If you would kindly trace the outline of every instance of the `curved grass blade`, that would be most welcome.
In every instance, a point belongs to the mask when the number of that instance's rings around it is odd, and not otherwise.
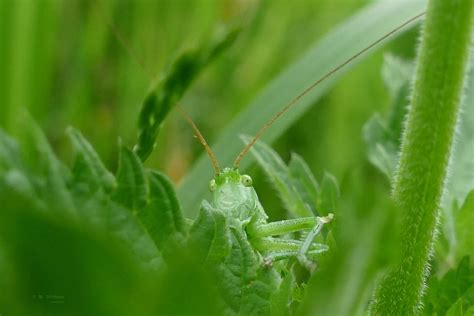
[[[239,32],[239,28],[233,28],[216,37],[209,45],[185,52],[176,59],[167,73],[162,78],[158,84],[148,94],[145,98],[139,117],[139,130],[138,141],[134,150],[143,162],[146,160],[152,152],[161,126],[167,115],[183,95],[193,81],[207,65],[234,42]]]
[[[307,53],[271,82],[253,102],[232,121],[213,145],[213,149],[223,165],[230,165],[235,157],[241,149],[241,144],[235,140],[238,134],[247,134],[252,135],[275,113],[286,105],[288,101],[316,80],[335,67],[388,32],[425,9],[426,3],[418,0],[414,1],[402,0],[398,1],[385,1],[374,3],[361,11],[336,28],[325,37],[309,49]],[[341,78],[344,73],[351,69],[358,61],[355,61],[321,84],[307,95],[262,137],[269,145],[282,134],[300,117],[331,87]],[[195,215],[199,208],[199,204],[206,192],[206,186],[202,186],[202,179],[212,178],[212,171],[208,165],[208,158],[202,155],[190,171],[178,191],[179,197],[184,209],[191,215]],[[242,170],[248,167],[252,161],[250,156],[245,158],[241,165]],[[375,52],[376,47],[368,53]],[[359,60],[369,54],[364,54]]]

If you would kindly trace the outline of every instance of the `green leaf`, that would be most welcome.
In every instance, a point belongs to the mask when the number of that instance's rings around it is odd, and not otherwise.
[[[285,208],[293,214],[302,217],[312,215],[312,211],[305,203],[301,197],[297,189],[298,189],[293,183],[289,169],[276,152],[263,142],[259,141],[251,148],[251,152],[279,194],[284,204]],[[243,136],[242,138],[246,144],[251,140],[251,137]]]
[[[76,159],[73,168],[73,175],[75,179],[75,182],[84,183],[89,188],[87,189],[93,192],[99,190],[103,190],[109,193],[116,185],[114,176],[110,173],[104,165],[96,152],[89,142],[85,139],[79,131],[71,127],[67,131],[69,137],[76,152]]]
[[[123,146],[122,145],[120,152],[119,166],[116,177],[117,183],[117,187],[113,194],[113,199],[134,212],[136,212],[147,204],[148,200],[149,192],[147,180],[144,168],[142,163],[138,156],[131,150]]]
[[[164,265],[162,255],[138,218],[132,214],[130,210],[112,200],[102,192],[94,192],[96,193],[83,194],[76,197],[76,204],[81,206],[81,210],[80,214],[83,222],[88,227],[107,232],[122,242],[133,255],[134,257],[138,259],[142,266],[154,271],[163,269]]]
[[[206,45],[183,53],[173,62],[168,72],[163,75],[159,83],[148,94],[144,100],[138,123],[139,131],[138,141],[134,150],[143,162],[146,160],[152,152],[160,129],[164,120],[170,111],[177,103],[193,81],[203,70],[203,69],[234,42],[239,32],[239,28],[233,28],[220,33]]]
[[[147,173],[150,191],[149,203],[143,208],[138,210],[138,217],[159,249],[165,251],[171,250],[176,243],[183,243],[185,232],[185,222],[179,205],[172,187],[168,179],[163,174],[153,171]]]
[[[462,207],[454,214],[455,218],[456,247],[456,255],[457,259],[461,259],[461,257],[467,255],[474,259],[474,235],[473,231],[474,223],[474,189],[467,196]]]
[[[184,234],[186,233],[186,222],[184,218],[182,213],[182,209],[177,198],[175,190],[173,185],[169,178],[164,174],[160,172],[155,171],[151,171],[149,175],[155,179],[155,180],[159,181],[168,199],[168,202],[171,207],[174,224],[177,232]]]
[[[389,92],[391,106],[390,104],[389,112],[383,119],[378,113],[374,114],[368,122],[364,125],[363,132],[363,136],[368,148],[368,158],[371,163],[387,176],[390,182],[394,175],[397,162],[403,123],[407,110],[409,88],[414,72],[414,64],[392,55],[386,55],[382,71],[382,76]]]
[[[385,55],[384,62],[382,69],[382,77],[386,86],[387,86],[389,92],[390,98],[392,102],[400,98],[400,95],[406,97],[405,89],[409,83],[412,79],[414,71],[415,66],[413,62],[407,61],[389,53],[390,54]]]
[[[24,169],[21,156],[20,150],[18,145],[16,141],[8,135],[0,127],[0,173],[5,170],[7,170],[11,168],[15,168],[23,170]]]
[[[6,186],[11,190],[22,196],[22,198],[32,202],[33,201],[39,206],[43,209],[45,209],[45,205],[40,200],[38,193],[35,188],[28,176],[24,172],[17,169],[10,169],[0,177],[5,186]]]
[[[325,172],[321,184],[321,189],[320,202],[318,206],[318,210],[319,210],[321,214],[325,216],[330,213],[337,213],[340,195],[339,188],[336,178],[329,173]]]
[[[135,293],[146,293],[150,290],[141,275],[143,275],[135,261],[122,247],[117,240],[103,233],[98,233],[77,222],[54,216],[45,216],[33,207],[19,204],[16,198],[11,198],[2,199],[3,206],[0,215],[0,237],[2,249],[8,253],[8,258],[17,273],[11,277],[16,278],[8,291],[14,291],[13,296],[20,302],[15,310],[23,315],[51,315],[70,314],[93,315],[125,315],[129,313],[142,316],[148,302]],[[0,272],[4,272],[2,265]],[[60,304],[51,303],[55,301]],[[2,274],[1,279],[5,280]]]
[[[463,300],[464,299],[460,298],[447,310],[445,316],[462,316],[464,315],[463,308]]]
[[[394,143],[390,136],[390,132],[384,121],[379,114],[375,114],[363,127],[363,137],[368,147],[367,154],[370,162],[376,167],[391,181],[395,171],[397,160],[398,148],[396,143]]]
[[[320,193],[320,189],[318,183],[314,177],[312,172],[309,167],[303,159],[296,153],[292,153],[290,161],[288,165],[289,171],[293,180],[293,182],[306,204],[315,208],[318,204]],[[319,216],[318,210],[314,209],[312,212]]]
[[[119,167],[117,174],[117,188],[113,194],[113,199],[130,210],[132,214],[137,215],[140,221],[159,250],[165,251],[172,248],[175,242],[182,243],[186,231],[185,224],[181,209],[172,185],[166,176],[158,172],[150,171],[146,172],[140,159],[133,151],[125,147],[121,147]]]
[[[283,278],[278,290],[272,295],[271,300],[271,316],[283,316],[290,315],[290,310],[289,308],[292,302],[295,286],[295,279],[293,273],[287,272]]]
[[[68,188],[67,183],[70,179],[70,171],[58,160],[46,137],[42,131],[31,118],[27,118],[28,127],[25,131],[25,140],[34,145],[34,150],[37,156],[34,162],[40,170],[41,175],[38,176],[42,179],[36,179],[32,181],[38,194],[44,201],[47,209],[52,210],[59,214],[74,214],[77,212],[74,205],[72,196]],[[31,179],[33,171],[28,171],[28,175]]]
[[[236,140],[236,135],[244,134],[253,135],[276,113],[280,110],[294,97],[330,70],[336,67],[353,55],[407,20],[425,9],[426,1],[402,0],[404,1],[391,1],[375,2],[359,12],[337,27],[321,40],[314,43],[307,53],[273,80],[269,84],[225,129],[212,147],[219,158],[222,165],[230,166],[242,147]],[[267,143],[271,144],[305,113],[326,92],[347,72],[364,58],[360,58],[314,89],[307,95],[279,121],[266,132],[263,138]],[[206,192],[206,186],[202,184],[203,179],[211,179],[212,175],[207,156],[202,155],[192,168],[178,190],[180,200],[184,209],[191,215],[196,215],[200,204]],[[252,161],[250,156],[242,161],[241,170],[245,170]],[[376,52],[374,48],[369,53]]]
[[[461,304],[464,310],[467,310],[469,307],[474,306],[474,269],[470,267],[470,261],[468,256],[465,256],[459,263],[458,267],[447,272],[439,281],[434,274],[428,284],[428,289],[425,300],[425,304],[424,314],[429,315],[445,315],[450,308],[452,313],[458,307],[457,304]]]
[[[189,247],[197,256],[200,262],[207,263],[220,263],[226,258],[230,251],[231,246],[229,232],[225,215],[221,212],[213,208],[207,201],[203,201],[200,213],[190,230],[188,242]]]
[[[218,290],[214,281],[215,276],[207,265],[203,265],[201,261],[193,255],[194,253],[179,252],[183,249],[176,249],[174,253],[167,260],[167,268],[156,281],[157,288],[153,292],[147,293],[148,299],[156,304],[156,308],[151,312],[140,315],[179,315],[200,316],[223,315],[222,310],[225,305],[221,298],[221,294]]]
[[[224,262],[217,267],[219,286],[223,299],[234,313],[240,315],[269,315],[271,308],[271,296],[278,290],[280,282],[280,277],[274,269],[266,269],[261,267],[258,256],[251,246],[243,230],[230,226],[231,250]]]

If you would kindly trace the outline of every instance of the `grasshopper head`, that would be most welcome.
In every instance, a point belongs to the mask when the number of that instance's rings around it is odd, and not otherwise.
[[[209,186],[210,191],[213,192],[213,199],[215,207],[224,211],[230,211],[240,218],[248,217],[249,214],[243,214],[244,209],[251,211],[254,207],[257,200],[257,196],[252,186],[252,180],[250,176],[246,175],[241,175],[237,169],[225,168],[223,171],[210,181]]]

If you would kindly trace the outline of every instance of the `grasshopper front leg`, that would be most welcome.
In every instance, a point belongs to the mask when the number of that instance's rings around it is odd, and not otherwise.
[[[249,237],[251,242],[257,250],[264,254],[264,264],[268,266],[275,261],[295,257],[300,261],[302,265],[306,267],[310,270],[314,270],[314,263],[307,257],[312,257],[317,254],[328,250],[327,245],[318,244],[313,242],[315,237],[321,232],[322,227],[333,219],[333,213],[325,217],[309,217],[286,220],[258,225],[248,229]],[[293,232],[310,230],[304,241],[291,239],[289,240],[285,239],[273,238],[271,236],[281,235]]]
[[[307,255],[313,243],[314,239],[320,232],[325,224],[331,222],[334,216],[331,212],[327,217],[317,217],[317,223],[307,236],[298,254],[298,260],[312,272],[315,268],[315,263],[308,259]]]

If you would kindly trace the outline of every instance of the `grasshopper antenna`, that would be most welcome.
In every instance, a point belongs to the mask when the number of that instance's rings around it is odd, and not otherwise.
[[[211,148],[208,144],[200,131],[190,116],[179,103],[177,103],[177,107],[180,112],[190,125],[192,128],[194,132],[196,137],[202,145],[206,151],[211,161],[215,174],[215,175],[219,175],[220,173],[220,169],[219,164],[217,158]]]
[[[132,49],[132,45],[128,42],[126,38],[118,28],[113,22],[112,19],[107,17],[99,0],[97,0],[96,4],[100,11],[102,16],[118,41],[125,49],[130,57],[139,65],[142,70],[146,73],[150,80],[153,80],[154,76],[151,72],[147,71],[145,64],[136,52]],[[209,157],[211,161],[212,166],[216,175],[220,174],[220,167],[216,156],[206,141],[204,137],[195,123],[192,119],[188,112],[177,102],[177,107],[179,111],[192,128],[194,132],[196,137],[204,148]]]
[[[417,19],[423,16],[426,12],[422,12],[403,23],[375,41],[334,68],[313,83],[292,99],[257,131],[253,139],[243,148],[234,161],[234,168],[238,169],[241,161],[261,136],[284,114],[296,104],[302,98],[322,82],[333,75],[339,70],[375,46]]]

